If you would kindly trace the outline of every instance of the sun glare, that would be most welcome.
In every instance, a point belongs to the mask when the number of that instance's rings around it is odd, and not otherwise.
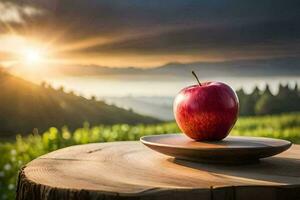
[[[30,64],[34,64],[38,63],[42,61],[42,56],[41,52],[37,49],[27,49],[25,52],[24,56],[25,58],[26,63]]]
[[[50,59],[50,52],[53,48],[48,44],[43,43],[37,40],[15,35],[8,35],[4,37],[0,35],[0,53],[3,52],[9,55],[5,63],[8,63],[7,66],[11,66],[16,65],[20,68],[24,67],[31,70],[34,70],[38,68],[41,68],[49,63]],[[4,65],[3,64],[4,62],[0,60],[0,64]],[[15,45],[18,48],[10,48]]]

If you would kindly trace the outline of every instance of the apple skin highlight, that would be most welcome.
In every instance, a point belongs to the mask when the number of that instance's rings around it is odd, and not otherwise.
[[[226,84],[221,82],[205,82],[200,85],[192,85],[181,90],[175,98],[173,108],[175,119],[181,131],[191,138],[198,141],[214,141],[221,140],[227,136],[234,125],[238,117],[239,107],[239,103],[238,98],[234,90]]]

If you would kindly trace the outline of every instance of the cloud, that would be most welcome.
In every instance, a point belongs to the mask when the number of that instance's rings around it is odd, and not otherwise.
[[[143,56],[159,57],[181,58],[188,56],[193,60],[209,57],[232,59],[244,57],[251,57],[299,55],[300,43],[300,2],[296,0],[248,0],[244,1],[236,0],[221,1],[217,0],[163,0],[126,0],[39,0],[17,0],[14,4],[8,3],[0,4],[0,12],[9,14],[0,14],[0,18],[9,22],[28,23],[32,30],[43,36],[45,40],[55,36],[57,43],[65,45],[64,49],[71,50],[77,54],[98,56],[96,55],[127,56],[133,61],[134,56],[141,61]],[[1,12],[1,5],[6,7],[5,12]],[[31,16],[28,22],[25,16]],[[43,15],[39,14],[40,10],[43,10]],[[18,31],[29,32],[22,29]]]
[[[23,6],[10,2],[3,1],[5,2],[0,2],[0,21],[4,23],[14,23],[21,24],[25,22],[25,18],[37,15],[41,15],[42,13],[42,11],[35,8],[27,5]]]
[[[211,50],[221,50],[219,51],[234,49],[272,45],[278,45],[286,43],[292,43],[299,44],[300,34],[300,21],[288,21],[274,22],[271,21],[267,22],[248,24],[223,24],[216,26],[209,26],[205,27],[201,26],[190,27],[186,27],[158,32],[155,34],[143,34],[135,38],[131,38],[102,45],[98,47],[93,47],[86,50],[97,51],[122,52],[122,51],[138,53],[156,53],[181,52],[185,51],[192,52]]]

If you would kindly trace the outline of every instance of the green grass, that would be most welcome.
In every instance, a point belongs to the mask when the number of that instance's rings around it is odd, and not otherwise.
[[[0,143],[0,199],[12,199],[14,198],[17,173],[20,168],[31,160],[45,153],[61,148],[72,145],[89,143],[94,142],[109,142],[114,141],[137,140],[142,136],[146,135],[172,133],[179,132],[178,126],[174,123],[163,123],[165,124],[151,125],[140,125],[132,126],[125,124],[120,124],[109,126],[103,126],[103,125],[91,127],[87,124],[73,132],[71,132],[65,127],[60,130],[55,128],[51,128],[45,133],[38,135],[30,135],[26,137],[17,136],[15,141],[12,142]],[[253,117],[241,117],[232,131],[230,135],[240,135],[261,136],[287,139],[295,143],[300,143],[300,113],[293,113],[291,114],[286,114],[273,116]]]

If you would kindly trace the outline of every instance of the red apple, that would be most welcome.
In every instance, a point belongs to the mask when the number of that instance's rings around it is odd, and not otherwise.
[[[239,103],[238,98],[234,90],[226,84],[221,82],[208,82],[200,83],[195,73],[192,72],[196,78],[199,84],[190,86],[182,89],[176,97],[174,102],[173,109],[176,121],[181,131],[191,138],[198,141],[209,140],[207,141],[220,140],[227,136],[234,125],[238,117]]]

